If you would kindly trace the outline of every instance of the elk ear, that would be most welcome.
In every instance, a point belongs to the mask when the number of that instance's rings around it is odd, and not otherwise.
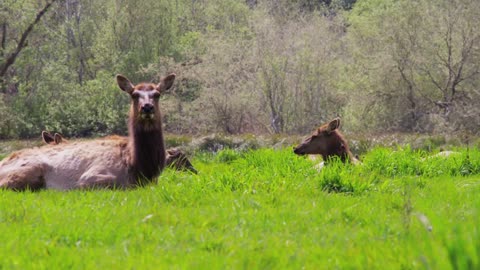
[[[54,140],[56,144],[59,144],[63,142],[64,140],[64,139],[59,133],[55,133],[54,136]]]
[[[167,150],[166,149],[167,154],[172,157],[176,157],[182,152],[180,151],[176,148],[172,148]]]
[[[171,88],[174,82],[176,75],[175,73],[172,73],[166,76],[167,77],[162,78],[161,82],[157,85],[157,89],[160,93],[161,92],[165,91]]]
[[[130,94],[132,93],[134,89],[134,85],[125,77],[122,75],[118,74],[116,77],[119,88],[126,92]]]
[[[327,131],[330,133],[331,132],[338,128],[339,128],[340,124],[340,117],[339,119],[338,117],[334,119],[328,123]]]
[[[47,144],[49,144],[53,142],[54,142],[54,138],[50,133],[46,131],[42,131],[42,137],[43,141]]]

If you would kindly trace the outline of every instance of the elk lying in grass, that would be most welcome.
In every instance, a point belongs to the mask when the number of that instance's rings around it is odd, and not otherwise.
[[[165,164],[166,166],[179,171],[188,171],[197,174],[198,172],[193,166],[183,151],[177,148],[166,149],[166,159]],[[66,143],[68,142],[63,136],[56,132],[53,136],[49,131],[42,131],[42,138],[45,143],[51,145],[57,145],[61,143]]]
[[[121,75],[117,75],[116,79],[120,89],[129,94],[131,98],[128,125],[129,137],[112,136],[106,139],[60,144],[38,148],[23,150],[13,153],[0,162],[0,188],[6,188],[16,190],[23,190],[28,189],[35,190],[46,188],[65,190],[79,188],[127,188],[145,185],[156,180],[165,166],[166,158],[160,110],[158,101],[161,93],[171,88],[175,79],[175,73],[162,78],[159,84],[143,83],[134,86],[128,79]]]
[[[181,171],[188,171],[197,174],[198,172],[193,166],[189,160],[184,152],[177,148],[172,148],[167,150],[166,151],[166,167],[170,167],[176,170]]]
[[[319,127],[313,134],[308,137],[300,144],[294,148],[294,153],[298,155],[321,155],[324,161],[324,162],[333,157],[338,157],[343,162],[350,162],[354,164],[359,163],[358,159],[356,159],[350,151],[347,143],[343,136],[338,129],[340,125],[340,118],[336,118]],[[324,163],[321,163],[317,169],[321,169]]]

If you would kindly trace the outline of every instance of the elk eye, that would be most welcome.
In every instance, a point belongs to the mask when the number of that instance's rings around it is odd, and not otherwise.
[[[155,92],[153,95],[154,98],[156,99],[160,98],[160,93],[159,92]]]
[[[131,94],[131,97],[134,99],[138,99],[140,96],[140,94],[135,92]]]

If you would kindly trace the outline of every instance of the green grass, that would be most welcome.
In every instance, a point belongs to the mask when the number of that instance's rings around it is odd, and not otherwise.
[[[240,152],[226,149],[216,154],[198,153],[192,161],[200,173],[196,175],[168,170],[163,173],[157,184],[135,190],[123,191],[110,190],[58,192],[54,191],[22,192],[0,191],[0,269],[302,269],[478,269],[480,265],[480,150],[457,148],[460,154],[449,158],[426,158],[430,154],[405,147],[397,149],[376,148],[362,156],[363,164],[359,166],[346,165],[333,161],[319,173],[315,170],[311,161],[294,155],[290,149],[280,150],[264,149]]]

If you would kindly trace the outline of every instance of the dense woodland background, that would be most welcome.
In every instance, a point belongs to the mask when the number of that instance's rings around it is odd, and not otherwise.
[[[171,71],[178,75],[174,90],[164,95],[161,101],[166,132],[178,134],[203,134],[215,132],[230,134],[248,133],[263,134],[274,133],[303,134],[334,117],[342,116],[344,131],[448,133],[462,132],[480,134],[480,0],[180,0],[0,0],[0,139],[38,137],[43,129],[60,132],[67,136],[93,136],[114,133],[125,134],[129,97],[117,88],[114,76],[118,73],[124,74],[134,82],[157,80]]]

